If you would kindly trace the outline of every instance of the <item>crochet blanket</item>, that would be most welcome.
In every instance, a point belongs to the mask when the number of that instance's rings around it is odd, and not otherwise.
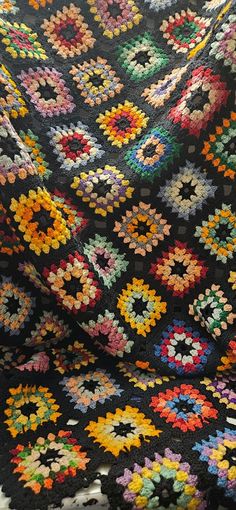
[[[220,503],[228,510],[236,507],[236,469],[235,464],[236,430],[232,420],[235,416],[236,306],[236,214],[235,209],[236,136],[235,82],[236,64],[236,2],[224,0],[0,0],[0,269],[0,402],[0,482],[13,510],[50,510],[97,480],[111,510],[216,510]],[[100,474],[102,464],[109,465],[108,474]]]

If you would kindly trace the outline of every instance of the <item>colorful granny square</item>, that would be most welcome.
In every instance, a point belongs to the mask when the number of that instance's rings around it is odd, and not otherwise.
[[[162,11],[163,10],[177,3],[178,0],[144,0],[144,2],[148,4],[149,8],[156,12]]]
[[[52,4],[54,0],[28,0],[28,4],[36,10],[37,10],[41,7],[46,7],[48,3],[49,4]]]
[[[77,208],[77,207],[66,194],[55,189],[51,196],[59,211],[61,211],[62,215],[65,219],[67,225],[70,230],[72,237],[76,237],[88,224],[88,219],[84,217],[84,213]]]
[[[211,162],[212,165],[216,168],[217,172],[223,173],[224,177],[228,177],[233,180],[236,174],[236,157],[235,152],[236,146],[235,142],[236,132],[236,112],[231,112],[230,117],[228,118],[224,118],[221,124],[216,127],[213,133],[210,133],[208,140],[204,142],[204,146],[202,152],[206,160]]]
[[[88,243],[85,243],[84,248],[84,253],[87,257],[93,268],[97,273],[100,279],[102,279],[104,284],[107,288],[111,288],[116,281],[120,278],[123,272],[126,272],[129,263],[125,259],[125,255],[120,252],[106,237],[96,234],[94,239],[90,238]]]
[[[167,207],[171,208],[172,212],[177,214],[178,217],[187,220],[201,210],[208,198],[214,197],[217,187],[213,185],[213,180],[206,178],[206,172],[201,170],[200,168],[195,167],[194,163],[187,160],[182,168],[181,166],[178,172],[172,175],[171,179],[166,180],[165,184],[161,186],[158,195],[157,195]]]
[[[125,289],[122,289],[122,291],[118,298],[117,307],[127,323],[129,323],[131,328],[137,331],[137,334],[146,337],[151,330],[151,328],[155,326],[157,321],[161,319],[161,315],[166,312],[167,305],[156,292],[153,288],[152,290],[149,285],[144,283],[144,279],[133,278],[131,283],[127,284]]]
[[[219,402],[226,406],[227,410],[232,409],[236,412],[236,393],[234,389],[236,379],[236,375],[232,373],[228,375],[218,373],[215,378],[209,378],[205,377],[200,383],[205,385],[207,390],[211,392],[214,398],[217,398]]]
[[[173,69],[170,74],[166,74],[164,78],[157,81],[157,83],[153,83],[148,87],[144,89],[142,95],[148,103],[155,108],[162,107],[165,103],[171,96],[175,90],[177,85],[188,68],[188,65]]]
[[[207,0],[204,5],[204,9],[211,11],[212,11],[219,8],[219,7],[224,5],[226,0]]]
[[[104,114],[100,113],[96,121],[99,125],[100,129],[102,129],[108,140],[111,144],[120,148],[124,145],[135,139],[147,125],[149,119],[141,109],[140,109],[131,102],[127,100],[122,104],[118,104],[118,106],[113,106],[110,111],[106,110]]]
[[[22,363],[23,363],[27,356],[23,353],[21,348],[11,347],[1,346],[1,351],[0,368],[1,372],[4,370],[9,370],[18,366]]]
[[[21,330],[25,327],[27,322],[29,322],[35,307],[35,298],[22,287],[21,287],[9,277],[1,276],[0,279],[0,331],[7,333],[11,336],[20,334]]]
[[[205,250],[209,250],[211,255],[215,255],[217,260],[219,260],[226,265],[229,259],[233,259],[236,248],[236,214],[231,211],[231,206],[226,204],[222,204],[221,209],[215,209],[214,214],[209,215],[207,221],[203,221],[201,226],[197,226],[194,236],[199,238],[199,242],[205,245],[204,246]]]
[[[30,333],[30,337],[26,338],[24,344],[30,347],[40,346],[44,344],[49,347],[52,344],[54,344],[63,339],[69,336],[71,331],[66,323],[51,311],[43,311],[42,315],[39,317],[39,321],[35,323],[34,328]]]
[[[0,14],[15,14],[17,13],[19,9],[16,4],[16,0],[0,0]]]
[[[87,412],[91,409],[96,409],[97,404],[101,404],[115,396],[120,396],[123,391],[109,373],[102,369],[98,368],[92,371],[69,377],[64,377],[60,383],[62,385],[67,397],[70,398],[70,402],[73,404],[74,408],[79,410],[83,413]]]
[[[118,61],[125,70],[132,80],[137,81],[137,82],[150,77],[159,71],[168,64],[169,58],[162,49],[157,46],[154,37],[148,32],[146,32],[142,35],[138,35],[135,39],[130,39],[118,47],[117,51],[118,57]]]
[[[120,325],[120,324],[114,313],[105,310],[104,314],[99,314],[97,320],[90,320],[87,324],[83,322],[79,325],[92,337],[100,349],[114,356],[123,357],[125,353],[130,353],[132,347],[134,343],[128,336],[125,332],[124,327]]]
[[[67,227],[66,221],[59,210],[56,204],[51,198],[50,194],[43,188],[38,187],[36,190],[29,190],[28,195],[21,194],[17,200],[14,198],[11,199],[10,210],[14,213],[14,218],[18,225],[19,232],[22,232],[24,240],[28,243],[30,249],[39,255],[43,252],[48,254],[51,249],[58,249],[61,244],[66,244],[67,240],[71,237],[70,231]]]
[[[214,346],[213,342],[202,337],[200,333],[194,329],[184,321],[173,319],[173,320],[162,333],[160,343],[154,345],[154,354],[163,363],[168,366],[171,371],[181,376],[189,374],[197,374],[203,372],[204,368],[208,361],[209,357],[214,350]]]
[[[49,358],[45,352],[34,352],[36,353],[32,354],[30,358],[23,363],[18,367],[18,370],[25,373],[30,372],[37,372],[46,373],[49,369]]]
[[[21,81],[23,86],[26,90],[26,92],[29,96],[31,101],[38,112],[44,117],[53,117],[54,115],[58,116],[61,114],[67,114],[72,112],[75,107],[75,104],[68,88],[65,82],[62,78],[62,74],[54,68],[41,68],[37,67],[33,71],[32,67],[26,71],[22,71],[18,77]]]
[[[199,283],[203,277],[205,278],[208,270],[204,261],[200,260],[198,255],[186,244],[179,241],[175,241],[174,245],[168,247],[168,251],[162,252],[162,257],[156,259],[155,263],[151,264],[150,274],[152,274],[156,280],[159,280],[162,285],[165,285],[168,291],[172,292],[173,296],[177,296],[181,298]]]
[[[220,75],[216,75],[210,67],[201,66],[193,70],[191,77],[186,83],[186,87],[182,92],[182,96],[178,101],[176,106],[172,108],[169,114],[169,118],[175,123],[180,123],[181,127],[188,130],[189,134],[199,137],[202,130],[206,128],[208,124],[213,118],[216,112],[219,112],[223,105],[225,105],[229,94],[225,81],[222,81]]]
[[[32,163],[25,146],[13,127],[7,116],[1,116],[0,119],[0,185],[5,186],[7,183],[14,184],[16,179],[25,180],[29,175],[33,175],[38,172]]]
[[[60,415],[59,408],[53,396],[48,387],[32,385],[33,386],[19,384],[17,387],[9,387],[9,396],[6,400],[6,405],[4,412],[6,418],[4,423],[7,425],[7,429],[14,439],[19,434],[23,434],[28,431],[36,431],[38,427],[44,423],[51,421],[55,423]]]
[[[11,220],[7,215],[7,211],[6,210],[0,202],[0,254],[6,254],[10,256],[14,253],[20,253],[24,251],[24,247],[21,243],[20,238],[16,234],[15,228],[13,226]]]
[[[102,29],[103,35],[111,39],[115,36],[119,36],[122,32],[126,32],[128,29],[132,29],[134,26],[139,24],[143,17],[135,3],[134,0],[127,0],[124,4],[124,0],[86,0],[90,6],[90,10],[93,15],[95,20],[99,23],[99,27]]]
[[[151,208],[151,204],[147,204],[141,201],[138,205],[134,205],[131,210],[127,210],[125,216],[122,216],[122,222],[116,221],[113,231],[117,233],[118,237],[122,238],[124,243],[137,254],[144,256],[148,253],[152,252],[153,248],[157,246],[161,240],[163,242],[164,237],[170,234],[171,225],[167,224],[167,220],[163,218],[161,214],[157,212],[157,210]]]
[[[27,58],[32,59],[41,60],[45,60],[48,58],[45,51],[41,45],[38,41],[38,35],[32,31],[30,27],[22,23],[19,24],[15,22],[11,23],[3,19],[0,19],[0,32],[1,42],[5,45],[5,49],[14,59],[19,57],[23,59]]]
[[[186,462],[183,462],[180,454],[176,454],[167,447],[164,452],[163,456],[158,453],[154,453],[153,458],[145,457],[142,464],[136,462],[131,469],[125,468],[123,475],[116,478],[117,484],[122,487],[123,493],[123,500],[128,504],[133,503],[132,510],[156,509],[173,508],[184,510],[193,507],[194,510],[204,510],[206,503],[204,493],[199,491],[198,486],[198,477],[192,474],[190,465]]]
[[[149,367],[145,368],[138,368],[138,362],[135,364],[128,362],[118,362],[117,367],[124,377],[128,378],[129,382],[133,384],[134,387],[146,391],[150,388],[154,388],[157,385],[162,385],[164,382],[169,381],[169,377],[160,375],[157,375],[156,370]]]
[[[4,65],[1,65],[0,68],[0,109],[1,113],[5,112],[11,117],[16,118],[19,116],[24,117],[28,112],[26,105],[21,93],[18,89],[16,84],[11,75]]]
[[[212,403],[208,401],[205,395],[200,393],[200,391],[190,384],[182,384],[180,385],[166,390],[166,392],[160,392],[157,396],[153,396],[151,399],[150,407],[152,407],[154,412],[158,412],[161,417],[165,419],[167,423],[171,423],[172,427],[180,429],[182,432],[193,431],[199,428],[202,428],[212,420],[217,419],[218,411],[214,408]]]
[[[19,271],[37,288],[44,294],[50,295],[50,291],[47,286],[44,285],[43,279],[41,275],[36,269],[34,265],[30,262],[28,261],[24,261],[19,263],[18,268]]]
[[[44,30],[44,34],[48,41],[60,56],[64,58],[64,59],[79,56],[84,53],[85,53],[94,46],[95,42],[92,32],[88,27],[83,16],[82,16],[80,8],[75,6],[72,2],[68,6],[64,4],[62,10],[57,10],[49,19],[45,19],[42,25],[42,29]]]
[[[81,367],[85,367],[89,364],[93,364],[97,360],[96,356],[86,349],[83,343],[76,341],[71,344],[67,345],[65,349],[64,347],[53,348],[52,351],[54,357],[53,362],[56,368],[54,369],[61,374],[69,373],[73,370],[80,370]]]
[[[198,44],[202,41],[211,23],[211,19],[204,18],[197,15],[197,13],[187,9],[170,16],[168,20],[164,20],[161,25],[160,29],[163,33],[163,37],[167,40],[167,44],[171,46],[178,53],[186,53],[194,48]]]
[[[43,149],[42,145],[39,142],[39,137],[34,133],[33,133],[31,129],[27,129],[26,131],[20,130],[19,135],[21,139],[25,146],[25,150],[28,152],[33,163],[37,170],[38,175],[43,179],[48,179],[53,172],[49,169],[49,165],[45,158],[46,157],[42,149]]]
[[[210,435],[207,439],[196,443],[193,449],[200,454],[200,460],[207,463],[208,472],[217,477],[217,486],[224,491],[225,495],[230,498],[236,503],[236,489],[235,466],[236,433],[234,429],[225,428],[223,431],[217,429],[215,435]]]
[[[203,294],[199,294],[197,298],[194,300],[193,304],[189,305],[189,314],[193,316],[195,321],[200,322],[201,326],[205,327],[208,332],[216,339],[225,331],[227,330],[229,325],[232,325],[236,316],[233,312],[233,308],[224,294],[219,285],[212,284],[211,288],[207,288]]]
[[[209,54],[215,56],[217,61],[223,61],[223,66],[229,66],[232,72],[236,73],[236,50],[235,43],[236,21],[236,14],[230,14],[226,22],[222,24],[214,40],[211,44],[211,48]]]
[[[112,453],[116,458],[123,451],[130,451],[132,447],[140,447],[143,441],[147,441],[152,437],[159,437],[161,431],[155,428],[150,419],[148,418],[137,408],[128,405],[123,409],[117,408],[115,413],[108,412],[105,417],[99,416],[97,422],[90,421],[85,430],[88,431],[90,437],[94,438],[96,442],[108,452]]]
[[[72,431],[67,431],[59,430],[56,434],[51,432],[45,437],[38,437],[35,441],[24,444],[17,444],[15,448],[11,451],[11,463],[15,466],[13,472],[17,475],[23,486],[37,495],[42,491],[52,491],[57,485],[60,489],[62,482],[78,475],[80,471],[86,471],[86,465],[90,460],[87,456],[87,454],[78,443],[78,440],[72,437]]]
[[[220,372],[225,372],[234,369],[236,361],[236,343],[234,340],[230,341],[229,342],[229,346],[223,356],[222,355],[220,359],[220,363],[216,369]]]
[[[92,162],[97,158],[101,158],[104,152],[97,140],[89,131],[87,126],[78,121],[76,125],[72,124],[72,123],[68,126],[63,125],[62,127],[58,126],[50,128],[48,135],[50,138],[50,143],[53,147],[53,151],[57,156],[58,161],[61,163],[61,168],[65,170],[73,170]]]
[[[73,254],[69,254],[67,260],[61,260],[59,265],[52,264],[50,268],[44,268],[43,274],[52,291],[56,296],[58,302],[62,304],[63,307],[75,314],[80,310],[83,312],[88,308],[93,308],[98,300],[101,298],[101,291],[98,286],[98,282],[94,278],[94,274],[89,270],[89,266],[85,261],[84,257],[77,252]]]
[[[173,161],[175,157],[179,155],[181,144],[177,142],[176,138],[169,133],[168,131],[161,127],[154,128],[129,150],[125,156],[125,159],[128,165],[138,174],[143,178],[148,180],[152,180],[157,176],[159,176],[163,169],[165,170]]]
[[[76,195],[93,210],[97,214],[106,217],[108,213],[111,213],[129,198],[131,198],[134,190],[130,185],[129,181],[121,171],[114,166],[106,165],[104,168],[99,168],[94,171],[90,170],[88,173],[84,172],[81,172],[79,177],[74,177],[71,187],[76,190]]]
[[[105,101],[113,97],[123,89],[123,85],[113,69],[108,63],[107,60],[98,56],[96,60],[92,59],[77,66],[73,66],[70,72],[73,76],[73,79],[76,83],[77,88],[80,90],[81,95],[84,99],[84,102],[90,106],[98,105]]]

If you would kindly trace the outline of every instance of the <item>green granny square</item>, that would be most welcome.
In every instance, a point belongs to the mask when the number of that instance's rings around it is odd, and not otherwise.
[[[157,72],[168,64],[169,60],[168,56],[161,48],[157,46],[155,41],[151,34],[147,32],[129,40],[118,47],[118,61],[120,64],[130,76],[131,79],[137,82],[148,78],[152,76]]]

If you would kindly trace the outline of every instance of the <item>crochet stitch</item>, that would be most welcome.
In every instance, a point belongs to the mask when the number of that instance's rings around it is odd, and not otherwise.
[[[0,0],[0,432],[0,507],[6,510],[84,510],[212,510],[234,510],[236,501],[235,434],[236,294],[236,211],[235,207],[236,141],[235,83],[236,61],[236,0]],[[93,491],[97,486],[103,502]]]

